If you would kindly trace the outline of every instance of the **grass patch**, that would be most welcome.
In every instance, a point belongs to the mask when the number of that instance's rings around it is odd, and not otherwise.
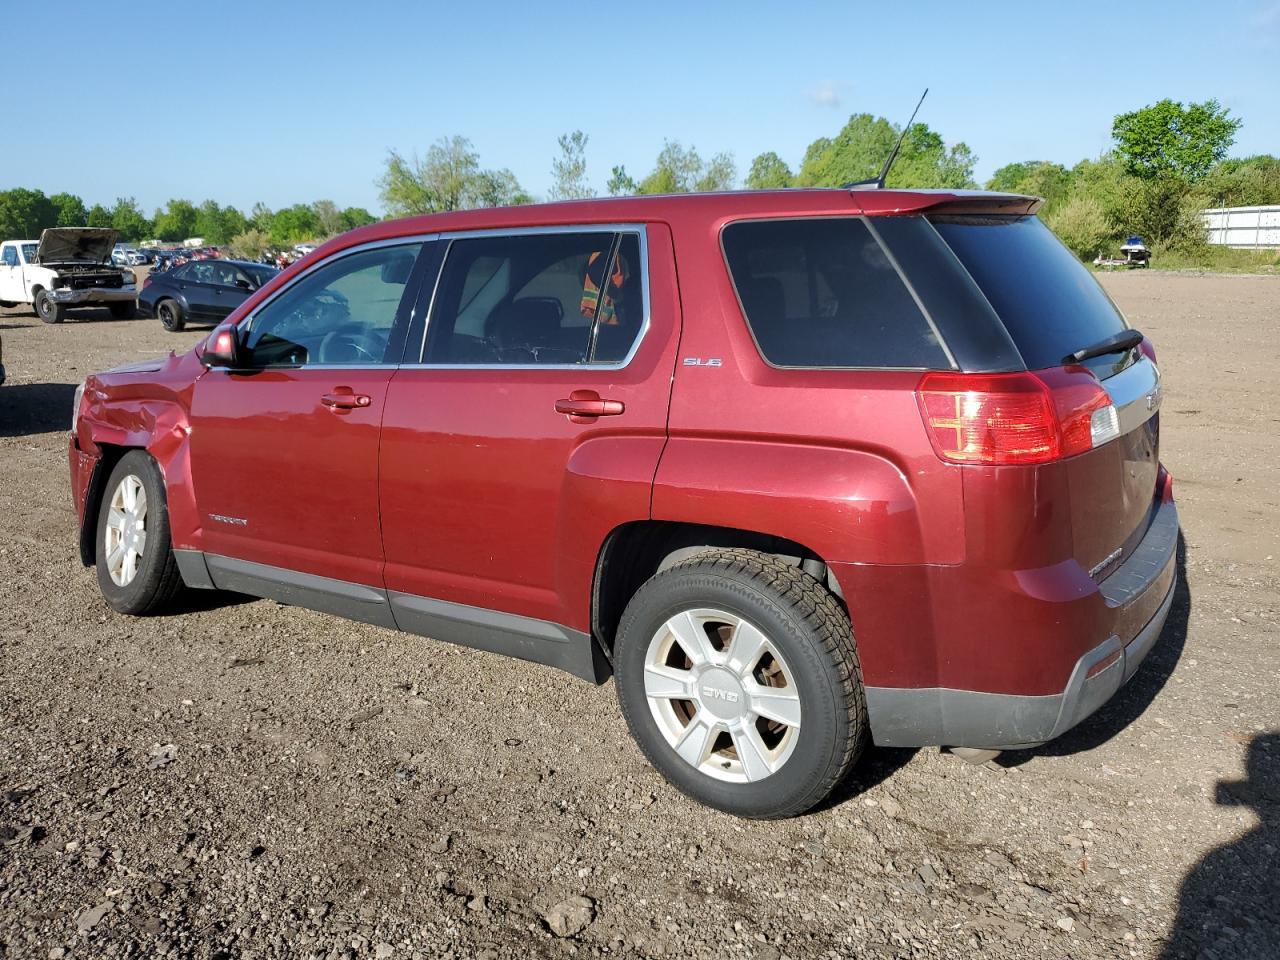
[[[1280,273],[1280,250],[1246,250],[1214,245],[1206,245],[1188,249],[1157,249],[1152,252],[1152,269],[1165,270],[1195,270],[1218,273],[1242,273],[1275,274]]]

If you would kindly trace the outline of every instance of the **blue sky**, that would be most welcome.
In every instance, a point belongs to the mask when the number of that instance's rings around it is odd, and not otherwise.
[[[795,168],[812,139],[837,132],[850,113],[866,111],[903,122],[924,85],[932,89],[919,117],[949,141],[964,140],[977,155],[980,181],[1005,162],[1041,158],[1070,164],[1106,149],[1113,115],[1167,97],[1185,101],[1217,98],[1245,121],[1233,155],[1280,151],[1280,1],[1095,5],[1051,3],[684,3],[328,2],[221,3],[214,1],[128,4],[25,1],[0,4],[5,31],[5,76],[23,78],[0,101],[0,189],[17,186],[78,193],[89,203],[134,195],[148,213],[172,196],[230,202],[246,210],[259,199],[274,208],[320,198],[380,210],[375,182],[389,148],[421,152],[442,135],[460,134],[471,139],[486,167],[509,167],[533,194],[546,194],[557,135],[580,127],[589,134],[589,178],[600,189],[614,163],[638,177],[649,171],[665,137],[695,146],[703,156],[731,151],[742,176],[757,153],[774,149]]]

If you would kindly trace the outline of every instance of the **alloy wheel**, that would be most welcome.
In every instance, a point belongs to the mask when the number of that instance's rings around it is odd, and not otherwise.
[[[128,586],[137,575],[146,544],[147,501],[145,489],[140,477],[130,474],[123,477],[113,492],[105,526],[104,545],[107,568],[113,582],[119,586]]]
[[[646,652],[643,686],[652,716],[668,744],[687,763],[711,777],[730,782],[755,782],[775,774],[789,758],[798,740],[802,713],[799,693],[792,674],[776,646],[751,622],[722,610],[703,608],[682,611],[669,618],[653,636]]]

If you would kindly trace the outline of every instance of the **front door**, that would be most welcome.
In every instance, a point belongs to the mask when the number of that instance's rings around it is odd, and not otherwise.
[[[422,364],[402,366],[390,384],[380,455],[383,532],[387,560],[385,579],[400,626],[414,629],[414,612],[425,615],[420,630],[431,630],[427,611],[460,620],[480,615],[464,608],[491,609],[588,631],[590,585],[597,551],[610,530],[625,522],[649,518],[650,488],[664,442],[679,319],[670,235],[665,227],[561,228],[504,235],[459,236],[450,241],[428,321]],[[532,659],[548,659],[535,650],[515,648],[506,651]]]
[[[23,287],[23,275],[18,246],[14,244],[4,244],[0,249],[0,300],[15,303],[25,301],[25,293]]]
[[[341,253],[304,274],[267,301],[242,324],[241,337],[247,359],[239,370],[211,369],[195,385],[191,417],[192,476],[203,525],[203,546],[216,585],[271,596],[279,595],[252,582],[236,581],[231,573],[315,589],[323,577],[336,592],[362,596],[356,585],[381,589],[383,556],[379,527],[377,486],[379,434],[388,385],[403,350],[403,333],[416,291],[415,261],[424,244],[417,242]],[[283,570],[307,575],[290,579]],[[325,607],[310,596],[306,605]]]

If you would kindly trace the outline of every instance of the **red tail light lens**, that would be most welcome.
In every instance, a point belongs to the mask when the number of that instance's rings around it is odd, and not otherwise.
[[[149,286],[152,281],[152,277],[148,274],[144,279],[142,285],[142,290]]]
[[[1069,367],[1036,373],[983,374],[925,373],[917,389],[919,407],[936,454],[946,462],[963,464],[1018,465],[1044,463],[1082,453],[1119,435],[1118,418],[1109,396],[1090,372],[1082,367]]]

